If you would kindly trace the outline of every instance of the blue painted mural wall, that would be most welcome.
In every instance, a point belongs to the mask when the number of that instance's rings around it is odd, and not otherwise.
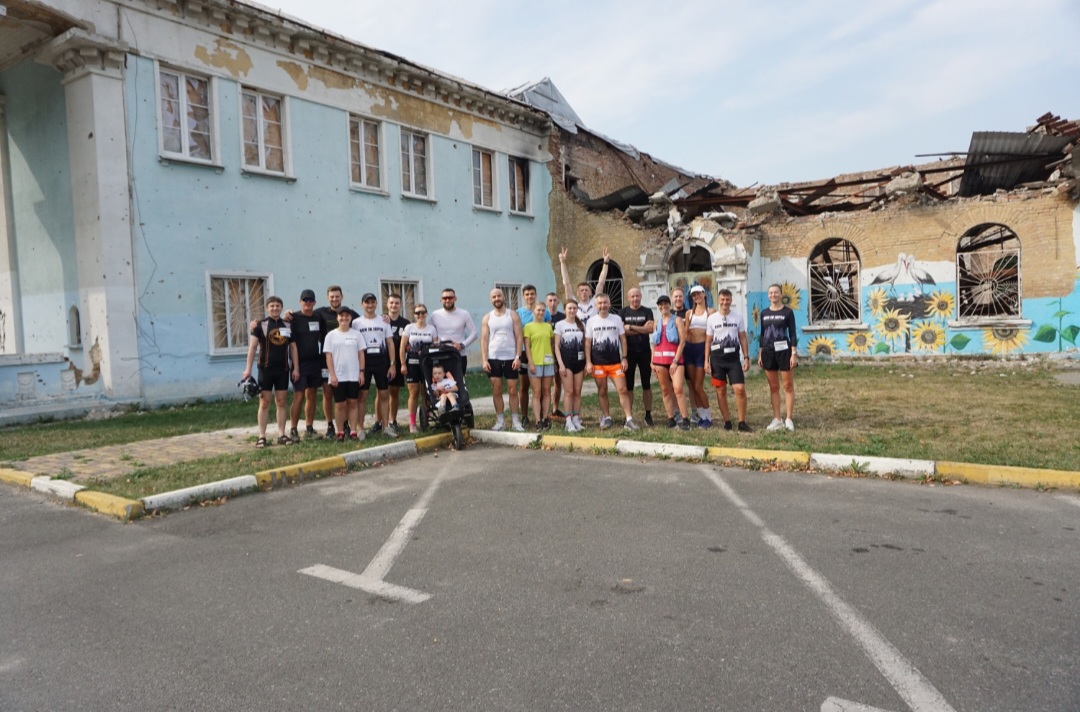
[[[478,318],[489,306],[487,294],[494,282],[533,282],[543,291],[555,286],[546,249],[548,226],[547,197],[551,186],[549,173],[540,163],[531,163],[531,201],[535,218],[472,209],[471,145],[442,136],[432,136],[434,202],[401,197],[399,132],[394,124],[385,122],[383,134],[388,196],[350,190],[346,111],[292,97],[288,101],[289,144],[295,181],[241,173],[238,83],[220,78],[216,83],[221,168],[159,161],[154,62],[129,55],[126,90],[133,186],[133,213],[140,356],[147,401],[235,392],[244,357],[209,355],[207,272],[271,274],[270,289],[293,308],[302,289],[313,288],[321,302],[328,284],[342,285],[346,304],[356,306],[363,291],[379,292],[379,279],[420,280],[422,299],[434,310],[442,287],[455,286],[460,304]]]

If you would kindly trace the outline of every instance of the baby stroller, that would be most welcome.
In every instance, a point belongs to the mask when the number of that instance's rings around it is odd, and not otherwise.
[[[421,431],[428,431],[429,424],[443,428],[449,428],[452,434],[454,450],[464,449],[463,427],[474,428],[474,416],[464,377],[461,353],[449,343],[423,345],[420,350],[419,358],[423,379],[424,398],[423,405],[419,412]],[[431,392],[432,378],[432,369],[436,364],[441,365],[448,374],[452,375],[458,386],[457,399],[458,410],[438,411],[438,398]]]

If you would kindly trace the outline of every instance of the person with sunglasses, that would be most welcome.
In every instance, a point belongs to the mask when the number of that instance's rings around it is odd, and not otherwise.
[[[478,339],[479,333],[470,313],[464,309],[456,307],[456,292],[451,288],[446,288],[442,291],[441,298],[442,308],[430,314],[430,321],[439,333],[441,341],[451,343],[462,355],[462,373],[467,372],[467,358],[464,353],[472,343]]]
[[[325,367],[325,357],[323,353],[323,343],[330,330],[324,320],[315,314],[315,292],[310,289],[304,289],[300,296],[301,310],[292,314],[291,329],[298,353],[299,367],[299,378],[294,381],[294,394],[290,412],[291,425],[290,438],[293,443],[298,443],[300,438],[298,427],[301,410],[304,411],[306,427],[304,440],[312,440],[317,437],[313,426],[319,390],[323,383],[323,371]]]
[[[421,368],[419,351],[422,345],[435,343],[439,341],[438,331],[427,322],[428,310],[424,304],[417,304],[413,311],[415,322],[407,324],[403,330],[399,347],[399,363],[404,365],[406,383],[408,390],[408,416],[410,433],[417,433],[417,406],[423,407],[420,400],[421,394],[424,388],[424,380]]]

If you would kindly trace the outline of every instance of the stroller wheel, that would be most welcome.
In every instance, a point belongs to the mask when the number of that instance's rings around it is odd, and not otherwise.
[[[453,448],[459,451],[464,448],[464,442],[461,419],[455,419],[451,424],[451,428],[453,444]]]
[[[422,406],[419,410],[419,424],[421,432],[427,432],[429,425],[429,415],[428,410],[426,406]]]

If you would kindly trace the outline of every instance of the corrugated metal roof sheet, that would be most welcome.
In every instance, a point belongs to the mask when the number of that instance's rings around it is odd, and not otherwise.
[[[958,194],[963,197],[992,194],[999,189],[1010,190],[1021,183],[1044,180],[1048,178],[1051,171],[1045,167],[1062,156],[1062,149],[1070,143],[1069,137],[1010,132],[974,132],[972,136],[964,172]]]

